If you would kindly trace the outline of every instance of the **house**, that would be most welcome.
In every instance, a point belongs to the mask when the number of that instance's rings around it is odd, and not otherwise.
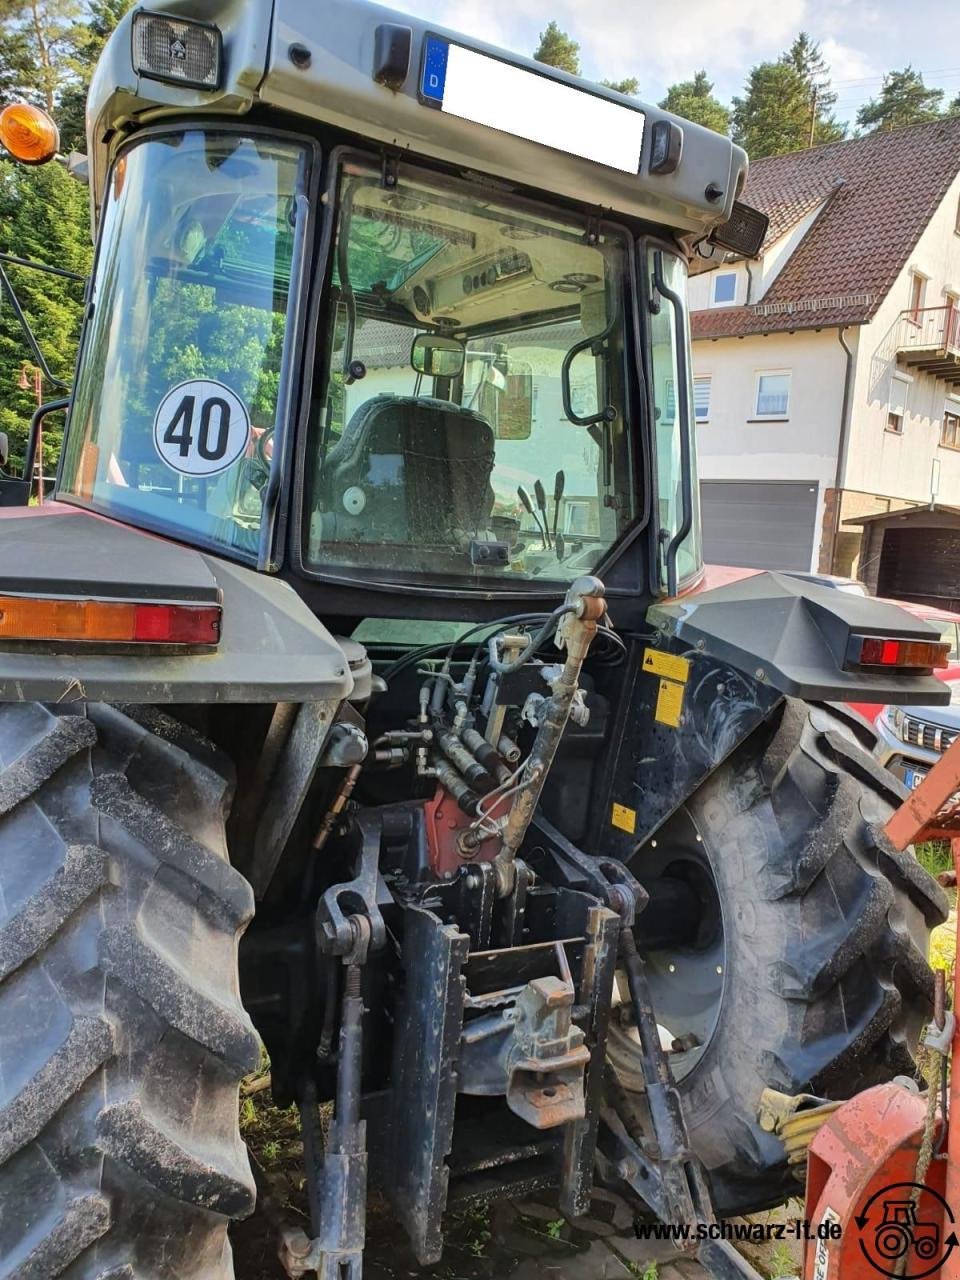
[[[758,258],[699,260],[690,283],[695,399],[706,555],[714,563],[812,570],[860,577],[881,594],[960,606],[960,118],[952,118],[754,162],[743,199],[769,215],[770,228]]]

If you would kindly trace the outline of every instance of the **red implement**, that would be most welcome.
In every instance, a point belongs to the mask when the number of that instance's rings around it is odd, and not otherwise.
[[[914,1182],[925,1129],[927,1099],[896,1082],[865,1091],[844,1104],[821,1128],[809,1147],[806,1212],[811,1227],[804,1260],[804,1280],[875,1280],[879,1276],[908,1280],[940,1277],[944,1280],[960,1280],[960,1124],[948,1128],[944,1142],[941,1115],[937,1115],[934,1136],[934,1154],[921,1191]],[[960,742],[959,738],[887,823],[884,833],[898,851],[922,841],[950,840],[956,869],[960,876]],[[948,1114],[960,1116],[960,1069],[950,1075]],[[953,1036],[951,1063],[960,1060],[960,1022]],[[955,970],[953,1008],[960,1009],[960,980]]]

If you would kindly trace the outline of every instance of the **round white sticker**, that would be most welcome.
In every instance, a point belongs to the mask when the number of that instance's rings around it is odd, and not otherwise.
[[[246,406],[232,390],[220,382],[206,379],[184,381],[170,390],[161,401],[154,420],[154,443],[160,457],[168,466],[182,474],[201,477],[212,476],[227,470],[244,454],[250,442],[251,426]]]

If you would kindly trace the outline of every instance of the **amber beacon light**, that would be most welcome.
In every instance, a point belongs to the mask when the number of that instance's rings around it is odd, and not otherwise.
[[[34,165],[44,164],[55,157],[59,148],[59,131],[54,121],[40,108],[24,103],[14,103],[6,106],[0,113],[0,143],[13,158],[25,164]]]

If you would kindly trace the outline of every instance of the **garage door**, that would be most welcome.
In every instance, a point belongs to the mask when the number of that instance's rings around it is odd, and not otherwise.
[[[916,601],[954,610],[960,597],[960,530],[953,528],[921,527],[894,528],[885,529],[881,548],[877,595]]]
[[[701,481],[701,500],[705,559],[707,563],[767,569],[810,570],[814,540],[818,495],[818,482]]]

